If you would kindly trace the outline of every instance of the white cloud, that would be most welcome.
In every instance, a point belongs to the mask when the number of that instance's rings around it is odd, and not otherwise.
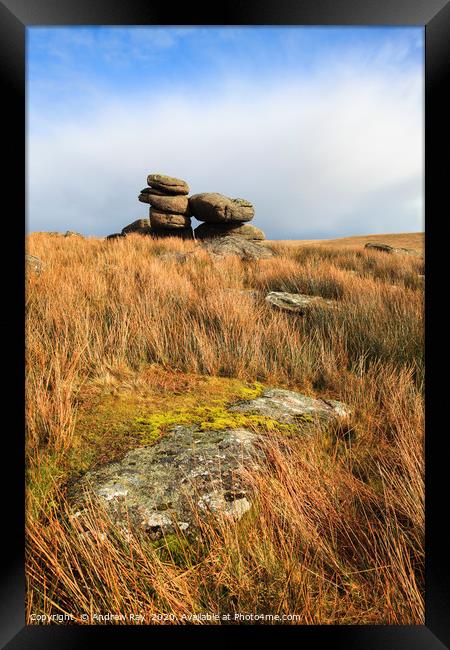
[[[314,79],[268,80],[264,88],[239,79],[228,80],[221,90],[158,97],[150,88],[137,96],[102,99],[87,119],[75,118],[48,125],[48,116],[33,117],[33,124],[45,123],[45,128],[34,128],[29,138],[28,180],[29,186],[28,230],[78,230],[87,234],[103,235],[120,230],[124,225],[147,214],[147,206],[137,201],[138,192],[146,183],[146,173],[159,172],[187,179],[193,192],[214,191],[251,200],[256,208],[254,223],[264,229],[270,238],[306,238],[382,232],[417,231],[423,229],[423,81],[418,70],[396,74],[368,76],[364,67],[351,69],[339,66]]]

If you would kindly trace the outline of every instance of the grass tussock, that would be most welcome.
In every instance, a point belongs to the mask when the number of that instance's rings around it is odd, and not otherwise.
[[[141,612],[146,623],[184,622],[183,615],[206,613],[229,614],[245,613],[296,616],[281,622],[309,624],[423,624],[423,282],[423,259],[406,256],[389,256],[355,247],[345,249],[272,243],[279,256],[257,262],[242,262],[234,258],[212,260],[204,251],[185,258],[175,255],[195,249],[194,241],[155,241],[135,235],[115,242],[34,234],[28,237],[27,249],[45,263],[42,275],[27,275],[26,304],[27,370],[27,609],[29,623],[33,614],[71,614],[75,621],[95,623],[94,612]],[[318,431],[305,438],[266,430],[267,470],[247,477],[257,493],[255,508],[233,527],[224,523],[202,522],[202,542],[191,543],[179,536],[156,544],[117,531],[95,503],[83,525],[71,514],[64,488],[78,468],[102,461],[100,440],[117,431],[115,454],[124,450],[124,421],[163,428],[164,414],[221,417],[221,407],[257,382],[346,401],[354,413],[345,431]],[[305,318],[273,310],[263,299],[268,291],[301,292],[338,300],[338,310],[314,310]],[[134,395],[132,412],[123,408],[123,394]]]

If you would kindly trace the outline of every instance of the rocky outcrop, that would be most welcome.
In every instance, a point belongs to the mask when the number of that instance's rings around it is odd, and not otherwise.
[[[254,215],[254,209],[252,204],[244,199],[232,199],[218,193],[203,193],[194,195],[189,198],[189,205],[191,214],[201,221],[209,223],[222,223],[235,222],[240,223],[250,221]]]
[[[144,235],[148,235],[151,234],[151,228],[149,219],[139,219],[126,226],[122,229],[121,234],[124,235],[131,233],[136,233]]]
[[[77,485],[74,491],[75,499],[82,500],[85,490],[101,500],[114,520],[125,527],[129,521],[131,526],[146,531],[154,540],[168,533],[183,532],[188,535],[195,529],[196,519],[195,512],[221,514],[231,520],[238,520],[251,506],[251,498],[241,476],[242,466],[256,466],[261,453],[257,447],[258,435],[247,429],[228,429],[220,431],[199,431],[193,426],[177,426],[154,445],[135,449],[128,452],[122,461],[109,464],[97,470],[89,471]]]
[[[197,534],[199,521],[204,515],[224,517],[231,522],[239,520],[250,509],[255,498],[242,470],[261,471],[265,466],[265,434],[245,427],[203,430],[199,425],[179,425],[174,427],[154,444],[129,451],[122,460],[88,471],[70,490],[70,498],[78,511],[76,516],[82,516],[86,497],[102,503],[113,520],[124,530],[131,528],[147,532],[152,539],[171,533]],[[346,420],[350,414],[349,408],[339,401],[313,398],[296,392],[279,389],[267,389],[257,398],[239,402],[229,407],[230,413],[248,414],[249,418],[256,415],[258,423],[265,420],[280,427],[280,435],[285,435],[286,426],[299,435],[309,435],[319,427]]]
[[[138,196],[138,200],[149,205],[149,224],[142,225],[142,220],[135,221],[124,228],[121,233],[138,232],[160,238],[167,236],[174,236],[192,239],[207,240],[231,237],[252,241],[265,240],[265,235],[262,230],[247,223],[253,219],[254,207],[248,200],[240,198],[230,198],[218,193],[201,193],[188,197],[189,186],[185,180],[165,175],[152,173],[147,176],[148,187],[142,189]],[[220,251],[215,246],[210,250],[215,254],[232,254],[231,248],[235,249],[233,254],[238,254],[243,258],[249,257],[253,259],[272,256],[271,252],[256,249],[252,252],[238,251],[235,245],[231,246],[225,242]],[[202,222],[193,235],[191,224],[191,216]]]
[[[204,248],[210,253],[219,257],[231,255],[237,256],[243,260],[248,261],[262,259],[266,259],[274,257],[275,253],[269,248],[258,242],[245,239],[239,236],[226,236],[224,237],[205,240],[203,243]]]
[[[265,235],[263,231],[253,225],[237,223],[234,222],[230,224],[221,224],[203,223],[194,230],[195,235],[197,239],[204,239],[222,237],[229,235],[242,237],[251,240],[265,240]]]
[[[333,300],[325,299],[319,296],[314,296],[302,294],[282,292],[271,292],[266,296],[265,300],[273,307],[284,311],[296,313],[303,315],[312,309],[332,309],[337,306],[337,302]]]
[[[173,231],[177,231],[175,236],[192,239],[193,237],[189,212],[189,205],[187,195],[189,191],[189,186],[184,180],[159,174],[149,174],[147,178],[149,187],[142,189],[138,197],[139,201],[150,204],[149,213],[151,235],[155,237],[174,236]]]

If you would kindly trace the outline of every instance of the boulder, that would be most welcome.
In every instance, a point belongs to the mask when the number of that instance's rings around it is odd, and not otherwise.
[[[270,292],[265,299],[270,305],[281,310],[296,313],[303,315],[311,309],[318,308],[324,308],[328,309],[337,307],[337,302],[333,300],[325,299],[319,296],[314,296],[302,294],[282,292]]]
[[[258,228],[250,224],[243,224],[239,222],[234,223],[232,222],[228,224],[204,223],[198,226],[195,230],[195,236],[199,239],[205,239],[218,237],[222,237],[228,235],[236,235],[251,240],[264,240],[265,236],[264,232]]]
[[[151,233],[150,219],[138,219],[122,229],[121,234],[125,235],[129,233],[137,233],[146,235]]]
[[[87,472],[84,476],[72,489],[72,497],[79,507],[83,507],[83,500],[87,494],[103,504],[114,521],[124,529],[131,527],[147,532],[152,539],[180,531],[188,535],[195,531],[196,525],[195,510],[201,517],[204,512],[224,516],[231,521],[240,519],[251,507],[251,497],[241,476],[241,467],[257,466],[257,462],[262,453],[257,446],[258,434],[244,428],[204,431],[192,426],[175,426],[154,445],[133,449],[121,460]]]
[[[191,218],[185,215],[168,213],[159,211],[153,208],[150,208],[150,222],[152,229],[167,229],[171,230],[176,229],[187,229],[191,224]]]
[[[275,253],[269,248],[258,242],[249,240],[239,236],[232,236],[228,235],[224,237],[205,240],[202,243],[203,247],[211,254],[219,257],[231,255],[236,255],[245,261],[249,261],[274,257]]]
[[[66,231],[64,235],[66,237],[72,237],[74,236],[79,237],[83,237],[83,235],[74,231]]]
[[[160,174],[150,174],[147,178],[147,182],[149,186],[168,194],[180,194],[185,195],[189,194],[189,186],[184,180]]]
[[[237,411],[247,414],[264,416],[280,422],[295,425],[305,432],[309,432],[309,425],[317,421],[328,422],[342,418],[347,418],[351,413],[350,409],[340,401],[319,399],[292,391],[281,389],[268,389],[255,399],[241,402],[230,407],[229,411]]]
[[[139,196],[139,201],[151,204],[151,206],[160,211],[164,212],[188,215],[189,210],[188,200],[187,196],[181,195],[171,195],[171,196],[159,194],[154,194],[150,192]]]
[[[254,215],[254,209],[252,204],[244,199],[232,199],[221,194],[217,193],[203,193],[194,195],[189,198],[190,213],[200,221],[204,221],[210,223],[237,222],[246,222],[251,220]]]
[[[115,233],[108,235],[106,238],[106,240],[112,240],[124,238],[126,237],[126,234],[122,233]]]
[[[30,271],[36,274],[36,275],[40,275],[43,269],[43,264],[39,258],[30,254],[25,254],[25,261],[26,271]]]

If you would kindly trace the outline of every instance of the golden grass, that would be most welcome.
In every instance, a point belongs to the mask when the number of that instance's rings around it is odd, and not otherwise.
[[[423,253],[425,242],[425,237],[423,232],[417,233],[393,233],[356,236],[326,240],[300,240],[290,242],[296,245],[302,245],[307,246],[314,245],[339,248],[341,249],[360,245],[364,246],[367,243],[384,243],[393,247],[406,248],[414,250]]]
[[[26,296],[27,378],[27,617],[67,613],[80,623],[95,623],[94,613],[140,611],[147,623],[174,623],[193,613],[237,613],[294,615],[298,618],[282,622],[308,624],[423,624],[423,283],[423,259],[365,251],[361,245],[345,248],[271,242],[279,255],[273,259],[245,263],[233,258],[213,260],[203,250],[181,262],[170,253],[194,250],[196,243],[176,240],[156,241],[136,235],[115,242],[34,234],[27,238],[27,251],[41,258],[46,268],[40,276],[28,274]],[[240,391],[238,384],[223,386],[228,377],[230,382],[260,382],[342,400],[354,410],[346,432],[318,430],[307,438],[267,433],[267,471],[247,476],[257,494],[255,509],[234,528],[223,522],[202,522],[203,540],[194,544],[177,537],[157,545],[137,536],[124,537],[94,503],[84,527],[71,514],[65,495],[66,483],[72,477],[74,456],[98,462],[101,457],[86,446],[86,413],[101,413],[100,403],[109,396],[133,393],[164,411],[182,399],[184,409],[200,391],[228,399]],[[269,290],[298,291],[337,299],[341,309],[325,312],[318,310],[304,318],[272,310],[263,299]],[[108,418],[97,431],[108,446]]]

